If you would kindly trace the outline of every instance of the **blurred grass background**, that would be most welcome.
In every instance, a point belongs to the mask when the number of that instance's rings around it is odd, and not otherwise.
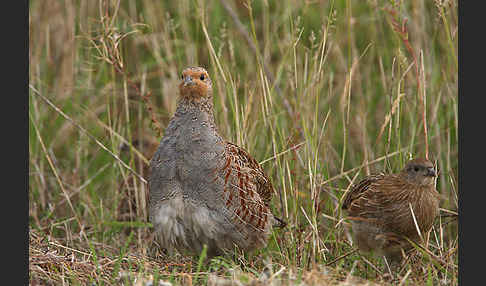
[[[29,4],[29,207],[30,246],[29,275],[31,282],[84,284],[88,281],[103,284],[135,283],[151,277],[177,284],[218,284],[226,280],[246,284],[261,280],[279,285],[341,283],[355,277],[370,283],[398,282],[410,285],[457,285],[458,115],[457,1],[372,1],[219,0],[197,1],[77,1],[31,0]],[[156,247],[147,222],[147,187],[141,177],[147,175],[147,164],[176,108],[178,80],[183,67],[205,66],[213,80],[216,123],[223,137],[244,147],[261,163],[277,190],[272,203],[273,211],[290,223],[286,229],[276,231],[268,246],[252,255],[238,253],[234,258],[219,258],[205,264],[183,256],[168,257]],[[340,199],[346,190],[365,175],[379,171],[396,172],[412,157],[427,156],[436,164],[439,171],[437,188],[441,195],[441,214],[419,256],[390,278],[381,258],[353,253],[349,228],[340,211]]]

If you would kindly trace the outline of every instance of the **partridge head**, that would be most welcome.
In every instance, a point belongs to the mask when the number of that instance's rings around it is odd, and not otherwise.
[[[212,83],[207,72],[204,68],[198,67],[191,67],[183,70],[181,77],[181,82],[179,86],[180,94],[183,97],[188,97],[194,100],[198,100],[202,98],[209,98],[212,94]]]
[[[437,174],[436,173],[433,163],[427,160],[421,158],[417,158],[408,162],[400,173],[401,177],[412,185],[421,186],[425,187],[434,185]]]

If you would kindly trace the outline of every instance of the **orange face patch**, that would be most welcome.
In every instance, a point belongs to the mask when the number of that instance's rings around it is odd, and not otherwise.
[[[208,95],[208,91],[211,87],[211,82],[208,73],[204,69],[200,68],[188,68],[183,71],[181,78],[181,82],[179,86],[180,91],[182,96],[202,97],[206,97]]]

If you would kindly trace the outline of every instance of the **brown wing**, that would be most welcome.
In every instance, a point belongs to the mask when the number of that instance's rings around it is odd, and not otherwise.
[[[240,147],[230,142],[226,142],[228,154],[233,157],[233,161],[245,170],[250,179],[253,179],[256,185],[256,191],[265,204],[268,205],[272,197],[274,190],[272,185],[270,181],[259,164],[247,151]]]
[[[366,221],[370,223],[381,225],[390,231],[402,233],[414,233],[414,225],[411,219],[408,202],[410,202],[411,186],[398,175],[392,174],[387,175],[381,174],[376,176],[368,177],[363,180],[351,189],[344,202],[343,207],[347,212],[349,219],[353,220]]]
[[[371,184],[385,177],[385,174],[381,173],[380,174],[367,176],[358,183],[352,186],[350,190],[346,193],[344,198],[343,200],[342,209],[346,210],[351,211],[351,205],[362,197],[365,196]]]
[[[226,162],[222,170],[222,175],[224,179],[225,206],[232,211],[236,223],[261,231],[268,229],[268,223],[271,223],[273,215],[270,212],[269,205],[273,192],[273,187],[270,181],[257,161],[250,156],[244,149],[230,142],[226,142],[225,151]]]

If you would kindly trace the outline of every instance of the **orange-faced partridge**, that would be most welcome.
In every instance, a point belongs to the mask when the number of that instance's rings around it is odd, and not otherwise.
[[[180,95],[175,114],[170,121],[158,148],[150,163],[149,192],[150,219],[155,229],[162,247],[171,250],[176,249],[183,252],[187,250],[193,254],[199,254],[206,244],[209,256],[219,255],[237,246],[246,251],[250,251],[265,246],[273,225],[283,226],[283,222],[272,215],[269,204],[274,191],[270,181],[257,161],[250,156],[247,151],[236,145],[226,141],[219,135],[214,121],[212,83],[207,71],[200,67],[191,67],[183,70],[179,87]]]
[[[388,260],[396,265],[401,259],[401,249],[408,250],[412,247],[405,237],[416,242],[420,242],[420,237],[430,230],[436,217],[439,213],[439,195],[435,188],[435,181],[436,173],[433,165],[430,161],[423,159],[415,159],[408,162],[399,174],[381,174],[368,176],[351,188],[344,198],[342,207],[346,212],[351,222],[354,240],[360,250],[366,252],[374,251],[380,255],[384,255]]]

